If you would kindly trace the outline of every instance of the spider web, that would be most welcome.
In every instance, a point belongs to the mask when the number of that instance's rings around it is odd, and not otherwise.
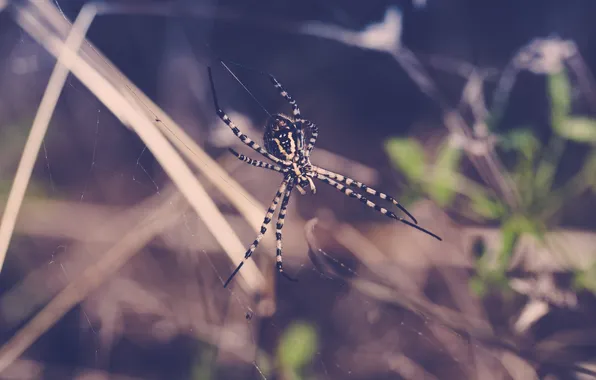
[[[294,375],[298,378],[384,378],[445,378],[454,374],[476,373],[480,378],[501,367],[502,354],[460,324],[468,321],[478,331],[487,331],[479,306],[464,297],[453,302],[475,318],[450,320],[454,313],[437,308],[430,300],[440,286],[463,289],[453,274],[443,274],[443,281],[427,284],[427,272],[407,273],[400,268],[401,256],[388,266],[385,252],[351,224],[335,218],[329,209],[340,210],[351,200],[333,202],[326,212],[308,216],[308,203],[294,193],[284,233],[286,269],[300,280],[296,285],[277,278],[268,252],[272,252],[271,229],[253,258],[267,280],[264,290],[255,296],[244,291],[238,277],[227,290],[221,287],[235,263],[230,263],[205,227],[209,221],[200,220],[192,209],[181,207],[180,216],[152,239],[122,269],[105,273],[102,283],[40,340],[34,352],[25,356],[12,371],[114,375],[166,378],[174,372],[192,379],[215,378],[271,379]],[[13,309],[8,327],[16,331],[59,292],[102,257],[111,240],[119,237],[117,228],[106,228],[106,223],[121,228],[136,215],[148,213],[170,196],[169,180],[149,150],[102,105],[87,88],[71,75],[60,99],[31,184],[44,188],[48,199],[65,199],[64,209],[51,217],[75,220],[63,229],[75,228],[78,220],[85,228],[68,234],[58,228],[45,233],[30,232],[29,263],[17,261],[8,264],[34,269],[15,279],[1,296],[3,319],[17,300],[32,299],[20,312]],[[164,40],[120,58],[107,37],[100,48],[128,77],[141,79],[137,84],[181,124],[194,139],[210,147],[222,166],[263,205],[263,216],[280,179],[276,176],[245,168],[220,148],[239,146],[233,135],[214,118],[202,71],[212,52],[201,39],[224,40],[223,31],[204,24],[190,28],[188,20],[164,17],[150,35]],[[259,136],[259,118],[245,93],[220,76],[221,97],[232,119],[250,136]],[[376,187],[379,176],[376,170],[316,148],[313,157]],[[109,24],[115,37],[133,33],[130,44],[144,44],[128,26],[148,17],[128,10],[123,22],[112,24],[111,16],[99,15],[88,35],[92,42]],[[213,186],[208,191],[247,246],[253,239],[254,232]],[[280,104],[255,77],[245,79],[266,104]],[[385,41],[383,28],[399,20],[399,14],[388,12],[384,24],[369,25],[367,31]],[[73,348],[48,361],[47,347],[54,347],[58,339],[68,340]],[[63,17],[73,19],[78,15],[70,3],[55,1]],[[35,42],[23,36],[10,60],[20,58],[18,50],[29,50]],[[385,247],[397,246],[405,240],[417,241],[426,237],[399,232],[400,240]],[[142,76],[134,73],[143,59],[152,62]],[[331,189],[316,196],[336,199],[342,196]],[[518,358],[508,357],[509,366],[525,367]],[[147,54],[135,62],[134,54]],[[130,213],[131,205],[142,205]],[[242,40],[233,47],[241,50]],[[256,40],[263,35],[253,31]],[[105,237],[95,231],[108,231]],[[142,82],[154,76],[158,80]],[[247,53],[245,48],[235,56]]]

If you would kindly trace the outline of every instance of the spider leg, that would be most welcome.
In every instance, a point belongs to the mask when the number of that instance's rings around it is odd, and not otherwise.
[[[301,117],[301,113],[299,108],[296,102],[277,79],[272,75],[268,74],[275,88],[279,91],[281,96],[290,104],[293,110],[293,114],[294,118],[298,119]]]
[[[309,124],[310,130],[310,137],[307,148],[306,152],[306,156],[309,157],[314,147],[318,137],[319,132],[318,128],[315,123],[311,123]]]
[[[385,200],[391,202],[407,215],[416,225],[418,222],[414,216],[394,198],[382,192],[380,192],[362,183],[351,178],[319,167],[313,166],[312,168],[316,173],[321,174],[327,177],[338,181],[349,186],[356,188],[361,189],[372,195]]]
[[[288,180],[284,179],[273,200],[267,211],[266,215],[262,224],[258,235],[249,248],[245,254],[244,258],[233,272],[225,283],[224,288],[228,285],[244,264],[245,261],[253,254],[264,235],[280,200],[280,199],[285,192],[287,188],[288,184]]]
[[[288,279],[292,281],[298,281],[291,277],[283,271],[282,256],[282,230],[290,197],[293,189],[294,183],[290,182],[287,188],[283,199],[281,205],[276,226],[276,245],[277,249],[276,254],[276,265],[279,272],[281,274]]]
[[[305,156],[309,157],[311,152],[313,149],[317,139],[318,135],[318,127],[313,123],[307,120],[301,118],[301,113],[299,108],[296,102],[279,81],[272,75],[268,74],[271,80],[274,85],[279,91],[281,96],[289,102],[292,107],[293,111],[293,115],[297,123],[297,125],[300,130],[301,136],[303,136],[303,125],[308,126],[310,130],[310,138],[305,152]]]
[[[240,160],[253,166],[267,169],[284,173],[288,170],[277,165],[273,165],[262,161],[256,160],[239,153],[233,149],[229,147],[229,151],[236,157]]]
[[[298,122],[302,125],[300,126],[305,126],[309,128],[310,132],[310,137],[306,148],[305,157],[309,157],[316,143],[318,137],[319,131],[318,127],[312,122],[308,120],[304,119],[295,120]]]
[[[239,67],[259,73],[263,75],[269,76],[270,79],[273,84],[278,90],[280,94],[285,100],[289,102],[292,107],[295,119],[299,119],[301,114],[299,108],[296,103],[294,99],[290,96],[286,90],[282,85],[273,75],[263,71],[240,64],[236,62],[225,61]],[[227,68],[226,64],[220,60],[221,63]]]
[[[238,128],[231,120],[224,111],[220,108],[216,94],[214,82],[212,76],[211,69],[212,68],[208,67],[208,73],[216,112],[222,121],[228,125],[234,134],[245,144],[257,152],[261,154],[265,157],[278,164],[291,164],[288,162],[286,162],[272,155],[242,132]]]
[[[443,239],[431,232],[394,214],[394,213],[384,208],[377,205],[362,195],[348,188],[343,184],[336,181],[321,174],[317,173],[316,178],[329,185],[334,187],[341,192],[349,197],[356,198],[369,207],[374,209],[384,215],[399,221],[405,224],[421,231],[441,241]]]

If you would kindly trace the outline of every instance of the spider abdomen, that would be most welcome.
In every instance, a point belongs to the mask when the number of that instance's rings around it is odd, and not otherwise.
[[[268,122],[265,128],[264,138],[264,146],[267,151],[276,157],[285,161],[293,161],[299,154],[303,148],[303,133],[290,118],[283,115],[274,115]]]

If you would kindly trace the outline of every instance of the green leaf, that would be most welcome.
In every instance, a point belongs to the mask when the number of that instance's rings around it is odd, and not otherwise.
[[[560,161],[566,146],[566,140],[557,135],[553,135],[541,155],[541,159],[537,166],[533,181],[534,192],[533,197],[537,199],[547,199],[552,190],[555,178]]]
[[[579,142],[588,143],[592,143],[596,142],[596,120],[594,119],[579,117],[567,118],[563,123],[563,129],[556,131],[559,135],[567,139]]]
[[[511,170],[510,175],[514,182],[520,194],[521,206],[524,207],[532,203],[534,184],[534,165],[537,155],[541,148],[541,143],[539,140],[529,128],[518,128],[500,136],[500,147],[507,151],[513,151],[517,154],[515,158],[515,164]]]
[[[500,141],[500,146],[506,150],[513,150],[523,154],[526,159],[532,160],[536,152],[540,149],[541,143],[530,129],[520,128],[511,131],[508,133],[501,136]]]
[[[509,264],[509,260],[519,239],[525,234],[530,234],[536,236],[540,236],[541,226],[538,222],[523,215],[514,215],[504,222],[501,227],[502,240],[502,244],[499,257],[499,268],[503,269],[503,270],[507,268]]]
[[[569,114],[571,102],[571,86],[565,69],[548,76],[548,88],[551,105],[551,120],[553,124],[553,128],[557,131],[562,127],[562,123],[565,118]]]
[[[427,192],[433,201],[434,200],[440,207],[445,207],[450,204],[451,204],[456,194],[454,187],[444,182],[439,179],[435,178],[432,183],[427,190]]]
[[[461,160],[462,154],[462,150],[450,144],[447,139],[441,146],[437,155],[437,159],[435,163],[435,170],[438,169],[449,174],[455,172],[458,167]]]
[[[437,159],[433,167],[433,175],[428,192],[432,199],[436,201],[441,206],[446,206],[452,202],[456,194],[456,171],[461,160],[462,154],[461,150],[452,146],[448,141],[445,141],[440,148],[438,154]]]
[[[278,347],[278,358],[282,367],[286,370],[296,372],[308,363],[310,363],[317,349],[317,333],[311,325],[303,322],[299,322],[291,325],[285,330]]]
[[[486,295],[488,290],[486,285],[482,278],[481,278],[477,276],[473,276],[469,281],[469,286],[471,291],[479,297],[482,297]]]
[[[479,297],[483,297],[487,295],[490,291],[505,291],[509,289],[509,282],[503,270],[487,270],[483,273],[475,276],[470,279],[468,284],[472,292],[476,294]]]
[[[385,149],[393,164],[412,182],[418,182],[423,178],[425,170],[425,157],[423,148],[415,139],[391,138],[385,143]]]
[[[492,200],[485,196],[481,194],[476,194],[471,197],[471,206],[474,212],[479,215],[487,219],[492,220],[500,218],[503,214],[505,210],[502,204],[498,201]]]
[[[499,253],[499,267],[502,269],[506,268],[510,258],[512,255],[516,244],[520,238],[522,234],[522,229],[526,229],[522,227],[523,221],[523,217],[513,217],[508,220],[501,226],[502,240],[502,244],[501,249]]]

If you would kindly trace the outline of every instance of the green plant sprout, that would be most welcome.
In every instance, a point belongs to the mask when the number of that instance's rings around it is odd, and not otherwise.
[[[305,370],[312,361],[317,351],[318,343],[317,333],[313,326],[304,322],[297,322],[290,325],[284,332],[281,338],[277,351],[277,358],[281,373],[285,374],[284,378],[297,380],[306,378],[304,374]]]
[[[519,194],[519,207],[513,209],[490,189],[464,176],[460,171],[463,154],[462,148],[454,145],[446,138],[441,144],[433,162],[428,158],[419,142],[411,138],[391,138],[386,141],[385,149],[394,167],[404,175],[411,187],[410,193],[406,195],[406,201],[412,201],[415,194],[428,197],[442,207],[455,212],[473,221],[483,223],[499,223],[502,240],[501,248],[498,253],[496,267],[487,262],[487,255],[479,254],[476,263],[476,275],[470,282],[471,289],[478,294],[485,294],[491,284],[507,289],[508,282],[505,275],[513,252],[522,235],[529,234],[544,243],[544,233],[557,225],[557,217],[567,201],[590,190],[596,191],[596,119],[572,116],[571,111],[572,88],[566,69],[562,69],[547,76],[547,92],[550,102],[550,117],[552,134],[546,144],[542,143],[529,128],[519,128],[497,136],[497,148],[504,157],[513,156],[513,163],[506,173],[513,181]],[[590,150],[581,167],[569,180],[557,187],[556,180],[562,155],[570,143],[587,145]],[[596,292],[596,266],[589,270],[577,273],[575,282],[577,286]]]

